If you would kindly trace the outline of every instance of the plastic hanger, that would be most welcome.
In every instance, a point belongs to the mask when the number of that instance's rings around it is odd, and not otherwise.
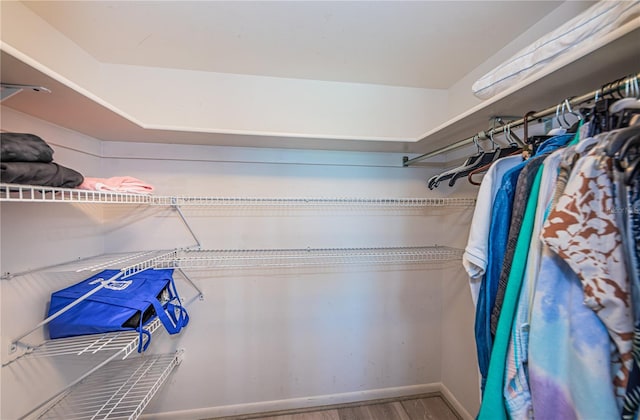
[[[473,185],[479,186],[481,183],[473,180],[472,177],[477,174],[482,173],[487,171],[495,161],[501,158],[509,156],[515,155],[522,152],[522,150],[514,141],[510,136],[511,134],[511,130],[507,131],[507,127],[505,125],[504,130],[505,137],[510,144],[507,148],[500,148],[493,161],[483,166],[477,168],[468,173],[468,181]],[[493,135],[491,135],[491,140],[493,143]]]
[[[616,169],[624,173],[625,184],[629,185],[632,179],[638,175],[638,169],[640,158],[640,134],[637,134],[628,138],[615,156],[614,159],[614,165]]]
[[[428,181],[428,188],[431,190],[437,187],[441,181],[447,180],[451,178],[459,171],[463,170],[467,167],[472,165],[484,156],[485,152],[481,148],[479,145],[476,136],[473,140],[476,145],[478,153],[468,158],[462,165],[435,176],[431,177]]]
[[[620,156],[619,152],[624,148],[630,147],[627,142],[634,142],[633,137],[640,135],[640,125],[632,125],[628,127],[617,129],[605,146],[605,152],[609,157],[613,157],[616,167],[620,168]],[[631,108],[626,107],[624,108],[616,107],[616,109],[620,108],[619,114],[624,114],[629,110],[636,114],[639,109],[637,104],[638,100],[637,98],[629,98],[633,101],[626,101],[622,103],[622,105],[631,106]],[[640,88],[638,88],[638,83],[636,78],[633,86],[633,93],[640,96]],[[623,119],[622,115],[619,120],[619,124]],[[626,122],[630,122],[632,118],[630,117]]]
[[[495,131],[495,127],[491,130],[489,138],[494,148],[492,153],[486,153],[484,157],[479,161],[455,174],[449,182],[449,186],[454,186],[457,179],[470,175],[474,171],[482,169],[487,170],[494,162],[500,158],[513,153],[515,151],[522,151],[512,136],[513,134],[510,129],[510,124],[508,124],[504,135],[511,145],[505,149],[500,148],[493,138],[493,132]]]
[[[614,132],[613,131],[611,136],[604,147],[605,152],[607,156],[618,159],[617,155],[626,143],[634,137],[640,135],[640,125],[635,125],[623,129],[619,129]],[[617,162],[615,166],[618,166]]]
[[[500,149],[500,153],[498,157],[492,162],[482,167],[476,169],[469,173],[467,178],[470,183],[477,186],[481,185],[481,182],[473,180],[473,176],[486,172],[496,160],[506,157],[520,154],[522,151],[522,149],[516,146],[510,146],[506,148]]]
[[[489,165],[495,161],[500,152],[500,147],[490,152],[485,152],[484,155],[473,164],[461,169],[454,174],[451,178],[449,182],[449,186],[454,186],[457,179],[461,178],[466,176],[474,170]]]
[[[621,98],[609,106],[609,112],[617,121],[615,125],[616,128],[622,128],[628,126],[631,120],[634,115],[640,114],[640,101],[637,99],[640,98],[640,88],[638,85],[637,77],[627,79],[625,86],[625,97]]]

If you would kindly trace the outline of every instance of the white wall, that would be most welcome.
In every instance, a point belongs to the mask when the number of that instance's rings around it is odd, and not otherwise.
[[[467,311],[451,305],[467,305],[465,298],[450,295],[458,292],[443,285],[450,271],[456,272],[459,263],[403,265],[343,265],[302,268],[192,270],[189,274],[206,295],[203,301],[195,299],[196,292],[177,274],[178,286],[186,300],[193,320],[179,337],[155,336],[150,352],[167,352],[184,347],[185,359],[147,410],[149,415],[186,418],[351,401],[435,390],[448,374],[442,368],[444,344],[461,340],[463,350],[469,337],[445,331],[452,313]],[[126,143],[101,143],[10,110],[3,113],[3,129],[34,132],[55,143],[56,160],[91,176],[133,175],[155,185],[160,195],[319,197],[423,197],[447,194],[447,190],[428,191],[424,182],[437,168],[401,167],[401,154],[355,153],[263,150]],[[448,245],[453,232],[464,232],[472,209],[389,210],[357,209],[243,209],[223,210],[194,208],[183,210],[206,248],[357,247]],[[193,240],[172,209],[149,209],[138,211],[127,206],[66,206],[2,203],[2,247],[14,247],[12,258],[2,260],[2,272],[32,266],[36,257],[53,249],[50,260],[69,260],[93,251],[113,252],[193,245]],[[1,283],[3,336],[14,336],[43,317],[50,292],[81,279],[84,274],[54,273],[23,276]],[[2,369],[1,418],[14,418],[78,373],[63,362],[18,362]],[[33,229],[44,229],[43,233],[65,242],[42,242]],[[37,394],[27,392],[33,380],[39,381]],[[19,323],[12,322],[20,311],[30,312]],[[474,371],[469,371],[468,383],[478,383]],[[464,293],[464,280],[455,286]],[[468,399],[463,389],[461,402]],[[95,246],[86,246],[85,237]]]
[[[8,273],[17,277],[0,280],[1,344],[2,364],[24,351],[19,351],[9,356],[10,341],[31,329],[46,317],[47,303],[52,292],[82,279],[85,273],[62,272],[54,267],[44,271],[30,272],[37,269],[101,254],[104,250],[102,211],[99,207],[79,204],[39,203],[21,203],[3,202],[0,206],[0,272],[4,275]],[[32,360],[26,363],[15,363],[0,369],[0,419],[14,419],[23,414],[31,408],[59,391],[63,385],[77,378],[80,373],[89,369],[98,362],[92,358],[80,360],[61,358],[56,365],[45,359]],[[85,173],[90,170],[101,174],[101,145],[99,141],[69,130],[63,129],[6,108],[2,106],[2,129],[6,131],[34,133],[47,140],[54,150],[54,162]],[[38,344],[44,335],[40,328],[25,339],[25,343]]]
[[[346,83],[205,72],[107,64],[102,64],[102,84],[96,92],[107,101],[143,123],[147,127],[181,130],[210,131],[233,133],[255,133],[335,138],[406,140],[417,138],[428,127],[434,125],[446,115],[447,91],[442,89],[426,89],[353,83]]]
[[[2,272],[19,272],[101,253],[104,249],[101,236],[102,230],[100,223],[102,216],[100,209],[76,205],[61,205],[51,204],[43,206],[34,203],[26,205],[11,203],[2,203],[2,252],[0,256],[2,264]],[[2,129],[6,131],[33,133],[47,140],[54,150],[54,162],[85,174],[89,172],[97,175],[102,174],[101,143],[97,140],[73,131],[52,125],[2,106]],[[38,216],[43,214],[56,215],[50,219]],[[24,249],[30,249],[27,254]],[[12,221],[7,223],[4,219]]]
[[[418,138],[427,127],[434,126],[446,117],[447,91],[443,89],[425,89],[365,84],[332,82],[216,73],[106,64],[95,59],[20,2],[2,2],[2,46],[4,50],[144,128],[169,129],[203,132],[375,140],[405,141]]]

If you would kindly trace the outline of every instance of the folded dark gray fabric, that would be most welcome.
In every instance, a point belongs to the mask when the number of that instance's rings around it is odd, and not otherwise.
[[[39,137],[33,134],[22,133],[2,132],[0,135],[0,149],[1,153],[0,160],[3,162],[40,162],[47,163],[52,162],[54,151],[46,142]]]
[[[74,188],[82,183],[84,178],[81,174],[74,170],[54,163],[30,162],[0,162],[0,182],[7,183],[59,187],[70,188]]]

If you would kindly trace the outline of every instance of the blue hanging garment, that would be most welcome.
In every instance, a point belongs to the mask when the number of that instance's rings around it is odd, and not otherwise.
[[[144,328],[157,317],[170,334],[177,334],[189,322],[187,310],[182,306],[172,277],[173,269],[152,270],[148,269],[121,280],[116,277],[120,272],[119,270],[106,270],[70,287],[52,293],[48,316],[52,315],[103,284],[102,288],[55,318],[49,322],[49,334],[52,339],[82,335],[121,331],[138,331],[140,335],[138,347],[138,352],[145,351],[150,343],[151,333]]]

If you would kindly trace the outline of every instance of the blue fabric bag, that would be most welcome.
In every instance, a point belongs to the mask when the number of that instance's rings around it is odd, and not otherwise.
[[[118,278],[108,281],[119,274],[120,270],[106,270],[70,287],[52,293],[48,316],[52,315],[103,284],[102,288],[49,322],[49,334],[52,339],[81,335],[134,330],[140,333],[138,352],[146,351],[151,339],[151,334],[144,327],[158,317],[165,328],[171,334],[177,334],[188,323],[189,317],[186,310],[181,304],[173,279],[173,269],[152,270],[148,269],[122,280]]]

